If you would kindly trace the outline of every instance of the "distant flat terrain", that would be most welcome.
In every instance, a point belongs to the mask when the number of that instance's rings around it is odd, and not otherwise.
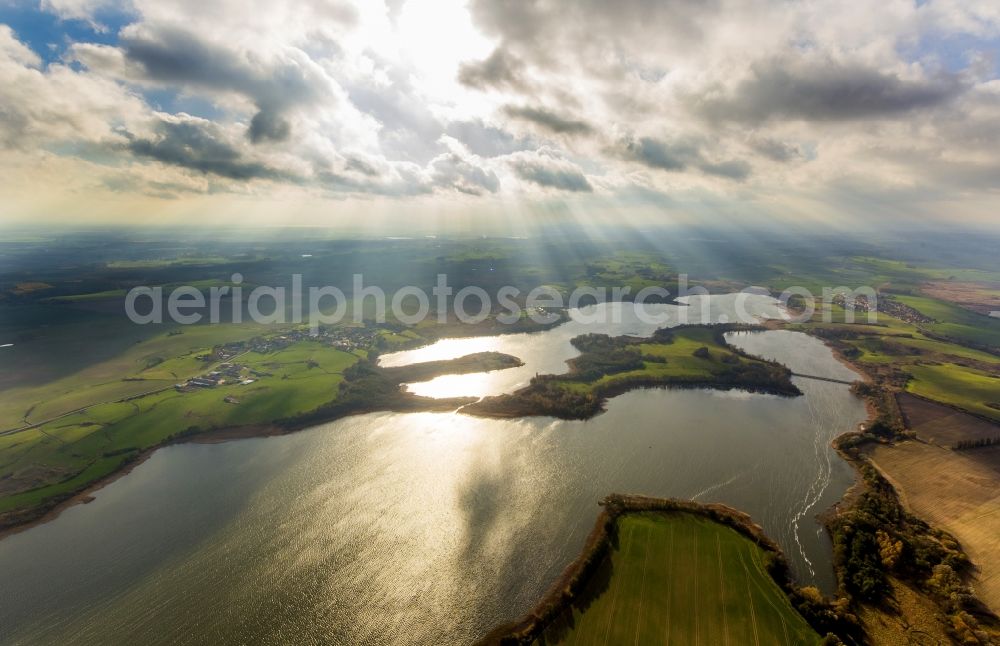
[[[924,293],[935,298],[948,301],[982,314],[989,314],[993,311],[1000,310],[1000,283],[992,282],[933,281],[932,281],[924,284],[921,288]]]
[[[879,469],[896,487],[905,506],[918,516],[952,533],[958,540],[978,570],[973,586],[978,597],[995,612],[1000,612],[1000,525],[1000,489],[996,486],[1000,475],[1000,447],[981,448],[965,451],[955,451],[919,441],[905,441],[892,446],[878,445],[867,449],[869,457]]]
[[[817,635],[791,605],[783,592],[764,569],[765,551],[729,527],[690,513],[631,513],[618,520],[618,544],[610,558],[591,580],[582,599],[548,628],[536,644],[593,644],[597,645],[674,644],[724,646],[819,643]]]

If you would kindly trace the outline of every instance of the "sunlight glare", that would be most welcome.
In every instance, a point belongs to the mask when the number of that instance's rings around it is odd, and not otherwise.
[[[395,25],[401,54],[415,67],[418,74],[430,91],[448,98],[453,98],[458,86],[456,78],[460,62],[485,58],[492,50],[493,44],[474,27],[465,0],[407,0]]]

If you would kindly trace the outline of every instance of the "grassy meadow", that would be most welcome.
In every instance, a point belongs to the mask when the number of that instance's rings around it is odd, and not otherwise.
[[[336,399],[344,371],[362,358],[364,352],[349,353],[312,341],[301,341],[267,354],[249,352],[233,360],[263,375],[250,384],[230,383],[213,388],[179,392],[170,387],[178,378],[162,374],[162,379],[128,383],[166,384],[168,389],[151,394],[87,406],[87,397],[128,397],[127,391],[95,388],[55,400],[65,407],[82,405],[86,408],[26,431],[0,436],[0,473],[11,475],[0,489],[0,512],[32,506],[48,498],[76,490],[84,484],[115,471],[125,461],[141,451],[194,427],[203,429],[268,423],[314,410]],[[210,364],[200,361],[188,367],[186,354],[177,360],[191,369],[189,376],[207,371]]]
[[[712,646],[773,645],[802,645],[819,643],[819,637],[793,608],[785,595],[766,571],[763,550],[731,528],[689,513],[632,513],[618,520],[618,544],[605,566],[594,577],[581,604],[565,611],[535,643],[539,646],[678,644]]]
[[[0,391],[0,431],[30,423],[37,423],[91,404],[121,399],[159,388],[166,387],[205,371],[208,365],[196,357],[218,344],[246,340],[272,330],[254,323],[234,324],[220,325],[195,325],[171,332],[164,332],[133,344],[117,355],[43,384],[20,386]]]
[[[898,300],[936,321],[921,326],[934,334],[963,343],[1000,347],[1000,318],[987,316],[941,300],[922,296],[898,295]]]
[[[907,391],[943,403],[953,405],[980,415],[1000,420],[1000,373],[992,374],[948,363],[937,365],[916,365],[908,368],[914,378],[907,384]]]

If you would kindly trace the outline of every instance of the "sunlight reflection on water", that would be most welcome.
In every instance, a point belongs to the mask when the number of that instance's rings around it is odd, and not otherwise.
[[[852,481],[852,470],[829,448],[829,441],[864,418],[864,406],[841,384],[801,380],[804,397],[787,398],[734,391],[688,390],[640,390],[609,400],[607,412],[587,421],[481,419],[454,413],[378,413],[345,418],[293,434],[208,445],[188,444],[163,448],[130,474],[97,492],[93,503],[69,509],[55,520],[0,541],[0,643],[424,644],[471,643],[492,627],[524,613],[577,554],[598,512],[596,501],[613,490],[723,502],[747,511],[784,547],[801,580],[831,590],[830,545],[811,516],[836,501]],[[797,333],[740,334],[733,342],[785,361],[802,361],[818,374],[843,369],[819,340]],[[565,342],[538,345],[564,364]],[[514,336],[494,338],[500,348]]]
[[[604,303],[570,311],[570,322],[543,332],[457,339],[444,339],[417,349],[387,354],[380,357],[380,365],[392,367],[422,362],[452,359],[478,352],[495,351],[519,357],[525,365],[515,368],[465,375],[445,375],[423,382],[407,384],[407,388],[416,395],[439,398],[496,395],[525,387],[536,374],[560,374],[569,370],[566,362],[580,354],[570,343],[571,339],[582,334],[593,333],[647,337],[660,327],[671,327],[683,323],[717,322],[720,318],[727,321],[753,323],[761,319],[782,317],[784,313],[778,301],[768,296],[746,295],[744,306],[737,303],[737,295],[687,297],[688,306],[667,304]]]

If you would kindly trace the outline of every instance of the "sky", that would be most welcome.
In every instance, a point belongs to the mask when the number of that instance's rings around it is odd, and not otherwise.
[[[766,221],[848,228],[879,222],[892,226],[928,222],[1000,226],[1000,3],[994,0],[764,1],[542,0],[307,0],[250,4],[233,0],[0,0],[0,223],[237,223],[371,227],[443,227],[456,222],[521,223],[567,217],[583,222]]]

